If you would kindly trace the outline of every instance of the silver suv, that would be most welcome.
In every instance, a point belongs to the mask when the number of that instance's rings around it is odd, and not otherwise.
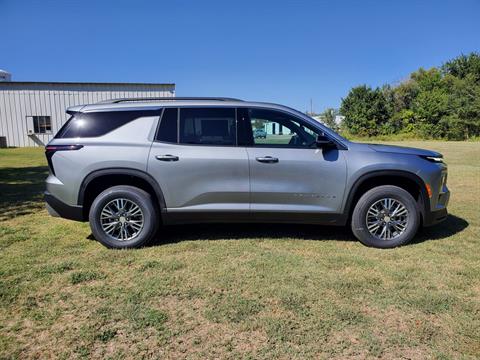
[[[79,221],[89,221],[94,237],[106,246],[113,248],[141,247],[155,236],[161,225],[201,222],[280,222],[337,225],[350,225],[355,236],[365,245],[383,248],[389,248],[405,244],[413,238],[420,226],[432,225],[446,218],[449,193],[446,185],[447,169],[439,153],[426,150],[383,145],[362,144],[350,142],[305,114],[281,105],[237,100],[228,98],[145,98],[141,99],[118,99],[96,104],[68,108],[70,118],[46,147],[46,155],[50,169],[45,197],[49,214]],[[266,136],[254,136],[260,132]]]

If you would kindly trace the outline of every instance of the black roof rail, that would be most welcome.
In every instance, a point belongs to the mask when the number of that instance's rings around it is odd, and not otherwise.
[[[239,99],[234,98],[222,97],[141,97],[137,98],[120,98],[107,100],[98,102],[97,104],[112,104],[125,102],[148,101],[166,101],[189,100],[203,100],[226,101],[244,101]]]

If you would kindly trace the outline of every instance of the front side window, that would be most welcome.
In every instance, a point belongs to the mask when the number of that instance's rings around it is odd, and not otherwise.
[[[317,132],[301,123],[295,118],[282,112],[272,110],[256,109],[250,109],[249,114],[252,130],[254,146],[263,147],[279,147],[302,148],[310,148],[315,147]]]
[[[52,132],[51,116],[31,116],[30,118],[32,119],[34,132],[36,134],[47,134]]]
[[[236,142],[236,133],[235,108],[180,108],[179,141],[182,144],[191,144],[221,146],[234,146]]]

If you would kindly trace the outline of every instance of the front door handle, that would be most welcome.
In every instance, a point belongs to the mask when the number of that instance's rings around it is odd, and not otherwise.
[[[256,157],[256,159],[258,162],[267,163],[278,163],[279,161],[279,159],[274,157],[268,156],[264,156],[266,157]]]
[[[179,159],[179,157],[174,155],[167,154],[165,155],[159,155],[155,156],[156,159],[162,161],[178,161]]]

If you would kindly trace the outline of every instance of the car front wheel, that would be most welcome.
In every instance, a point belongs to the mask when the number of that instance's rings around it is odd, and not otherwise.
[[[154,237],[158,225],[157,212],[150,194],[138,188],[124,185],[126,186],[115,186],[107,189],[98,195],[92,204],[89,214],[89,220],[92,232],[95,238],[108,248],[135,248],[143,246]]]
[[[418,229],[420,221],[420,215],[415,200],[409,192],[397,186],[386,185],[376,187],[366,192],[358,201],[353,211],[351,227],[354,234],[364,245],[380,248],[391,248],[407,244],[415,235]]]

